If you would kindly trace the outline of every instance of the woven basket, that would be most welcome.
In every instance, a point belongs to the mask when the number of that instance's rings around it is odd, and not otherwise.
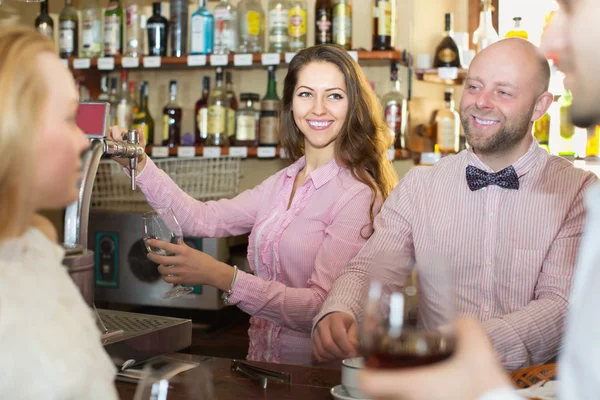
[[[534,365],[511,373],[511,378],[516,387],[521,389],[529,387],[541,381],[552,379],[556,376],[557,365],[555,362],[550,364]]]

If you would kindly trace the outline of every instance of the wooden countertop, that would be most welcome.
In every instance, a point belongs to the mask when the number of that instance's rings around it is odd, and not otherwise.
[[[198,362],[210,370],[213,376],[214,390],[214,400],[242,399],[247,400],[259,399],[264,400],[268,399],[279,400],[332,400],[330,389],[341,383],[341,372],[339,368],[335,369],[318,367],[310,367],[254,362],[248,363],[276,371],[291,373],[292,383],[287,385],[270,381],[264,390],[240,374],[230,370],[231,359],[210,357],[178,353],[168,355],[169,358],[174,358],[186,361]],[[136,384],[116,382],[117,389],[122,400],[132,400],[135,394]],[[177,386],[175,385],[169,392],[168,400],[187,400],[191,398],[181,395],[177,395]]]

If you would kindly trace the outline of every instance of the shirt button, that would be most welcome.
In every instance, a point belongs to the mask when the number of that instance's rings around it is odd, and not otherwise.
[[[492,264],[492,261],[490,260],[489,260],[485,263],[489,266],[493,265]]]
[[[485,305],[487,306],[484,306],[484,312],[487,312],[485,313],[489,312],[489,306]]]
[[[490,217],[493,217],[494,215],[493,211],[492,213],[491,211],[489,214]]]

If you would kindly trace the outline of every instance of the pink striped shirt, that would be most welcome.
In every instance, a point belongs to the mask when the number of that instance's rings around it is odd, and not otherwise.
[[[161,170],[150,160],[137,181],[152,208],[172,207],[186,235],[200,237],[226,237],[250,232],[248,251],[249,264],[255,275],[239,271],[230,301],[252,316],[249,332],[250,343],[248,359],[283,363],[310,364],[312,360],[312,347],[310,335],[313,319],[320,309],[333,282],[343,268],[358,252],[366,241],[361,235],[361,231],[367,235],[370,222],[369,211],[372,193],[369,187],[353,178],[349,170],[341,167],[334,160],[312,172],[303,185],[298,187],[288,210],[288,205],[296,176],[306,163],[303,157],[287,168],[270,177],[254,189],[245,191],[233,199],[225,199],[203,203],[188,196]]]
[[[513,370],[531,364],[542,363],[556,356],[563,331],[563,325],[577,253],[585,217],[584,192],[596,179],[594,174],[575,168],[569,161],[548,154],[534,142],[526,153],[514,165],[520,184],[519,190],[503,189],[495,185],[473,192],[466,183],[466,166],[471,165],[491,173],[472,151],[464,151],[457,155],[444,158],[433,167],[420,167],[409,171],[384,204],[374,223],[375,232],[368,242],[337,279],[316,322],[329,312],[342,311],[360,318],[361,296],[369,280],[369,271],[377,266],[372,262],[379,252],[397,254],[397,270],[386,270],[403,285],[410,273],[411,265],[422,263],[433,254],[442,256],[451,265],[455,283],[456,306],[459,313],[476,317],[482,321],[506,369]],[[427,324],[427,319],[435,317],[419,310],[421,323]]]

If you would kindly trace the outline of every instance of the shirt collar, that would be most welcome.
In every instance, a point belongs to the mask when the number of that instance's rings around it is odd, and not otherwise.
[[[512,165],[517,173],[518,177],[520,177],[528,173],[537,162],[540,157],[548,153],[544,149],[540,147],[537,141],[533,140],[527,152],[522,156]],[[477,155],[473,152],[472,148],[467,149],[468,159],[471,164],[480,169],[490,173],[494,172],[491,168],[482,162]]]
[[[313,184],[316,189],[317,189],[329,182],[333,178],[338,175],[342,167],[336,162],[335,157],[326,164],[318,168],[311,173],[308,178]],[[289,178],[295,178],[301,169],[305,168],[306,162],[305,156],[303,156],[286,169],[286,173]]]

